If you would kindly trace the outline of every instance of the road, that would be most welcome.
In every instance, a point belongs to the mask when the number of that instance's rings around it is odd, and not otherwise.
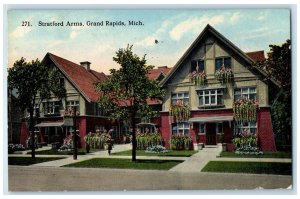
[[[9,183],[8,185],[9,191],[15,192],[32,191],[53,191],[57,192],[64,191],[117,191],[166,190],[237,190],[270,189],[285,189],[292,184],[292,176],[269,175],[217,173],[191,172],[159,171],[154,171],[119,169],[101,169],[79,168],[47,167],[10,166],[8,166],[8,175]]]

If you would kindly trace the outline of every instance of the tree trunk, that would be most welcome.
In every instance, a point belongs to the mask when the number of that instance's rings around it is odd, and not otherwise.
[[[136,144],[137,146],[136,141],[136,125],[135,116],[136,114],[134,110],[132,112],[131,118],[132,134],[132,161],[136,161]]]
[[[31,132],[30,137],[31,141],[30,145],[31,149],[31,155],[32,159],[35,159],[35,143],[34,128],[34,122],[33,113],[33,109],[31,109],[33,108],[29,109],[30,117],[30,122],[29,131]]]

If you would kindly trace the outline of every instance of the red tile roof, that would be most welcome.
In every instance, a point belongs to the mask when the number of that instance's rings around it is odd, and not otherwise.
[[[88,101],[97,101],[99,97],[99,95],[96,91],[93,83],[105,81],[107,78],[105,74],[104,73],[100,73],[93,70],[87,70],[82,66],[65,59],[50,53],[47,53],[47,55],[64,74],[70,81]]]
[[[160,66],[160,67],[153,69],[149,72],[147,76],[148,76],[149,79],[154,80],[156,79],[160,76],[161,72],[164,76],[168,74],[168,72],[172,69],[167,67],[168,66]]]
[[[252,60],[256,62],[263,61],[265,60],[264,52],[262,49],[262,51],[246,52],[246,55],[250,57]]]

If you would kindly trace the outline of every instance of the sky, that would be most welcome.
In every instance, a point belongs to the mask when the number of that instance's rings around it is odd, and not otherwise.
[[[290,11],[286,9],[253,9],[186,9],[124,10],[20,10],[9,10],[8,15],[8,67],[12,67],[14,62],[22,57],[29,61],[37,58],[41,60],[49,52],[74,62],[90,61],[92,69],[109,74],[109,69],[120,67],[113,60],[117,50],[125,47],[129,44],[133,46],[133,52],[141,57],[146,54],[147,63],[156,66],[166,66],[173,67],[180,58],[205,27],[208,23],[224,36],[245,52],[261,50],[268,52],[270,44],[280,45],[290,38]],[[39,26],[39,22],[63,22],[65,26]],[[113,22],[123,21],[126,26],[105,26],[106,21]],[[88,26],[87,21],[96,22],[104,21],[104,26]],[[66,26],[67,21],[72,22],[80,22],[85,26]],[[142,25],[133,26],[128,23],[132,21],[140,21]],[[23,21],[28,21],[31,26],[22,26]]]

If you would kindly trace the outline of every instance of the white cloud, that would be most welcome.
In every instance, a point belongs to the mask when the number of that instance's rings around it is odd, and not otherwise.
[[[231,23],[236,23],[241,17],[242,16],[240,12],[236,12],[234,13],[233,13],[231,17],[229,19]]]
[[[154,36],[149,36],[144,39],[140,41],[136,42],[134,46],[143,46],[145,47],[154,46],[155,44],[156,37]]]
[[[17,38],[23,37],[23,36],[32,30],[32,28],[27,26],[20,26],[16,28],[11,34],[12,37]]]
[[[113,47],[111,47],[113,46],[109,44],[105,44],[105,43],[100,45],[96,48],[96,52],[95,53],[97,54],[106,52],[111,51],[117,50]]]
[[[185,33],[190,32],[194,33],[198,33],[208,24],[215,26],[224,22],[224,16],[222,15],[216,15],[218,16],[209,17],[211,16],[195,17],[189,17],[187,20],[183,21],[174,27],[169,33],[170,37],[174,40],[179,41]]]
[[[74,30],[72,32],[71,30],[70,37],[71,39],[75,39],[78,34],[78,31]]]
[[[55,47],[56,47],[63,44],[65,42],[62,40],[57,40],[55,41],[50,41],[48,45],[47,44],[47,49],[49,49]]]

